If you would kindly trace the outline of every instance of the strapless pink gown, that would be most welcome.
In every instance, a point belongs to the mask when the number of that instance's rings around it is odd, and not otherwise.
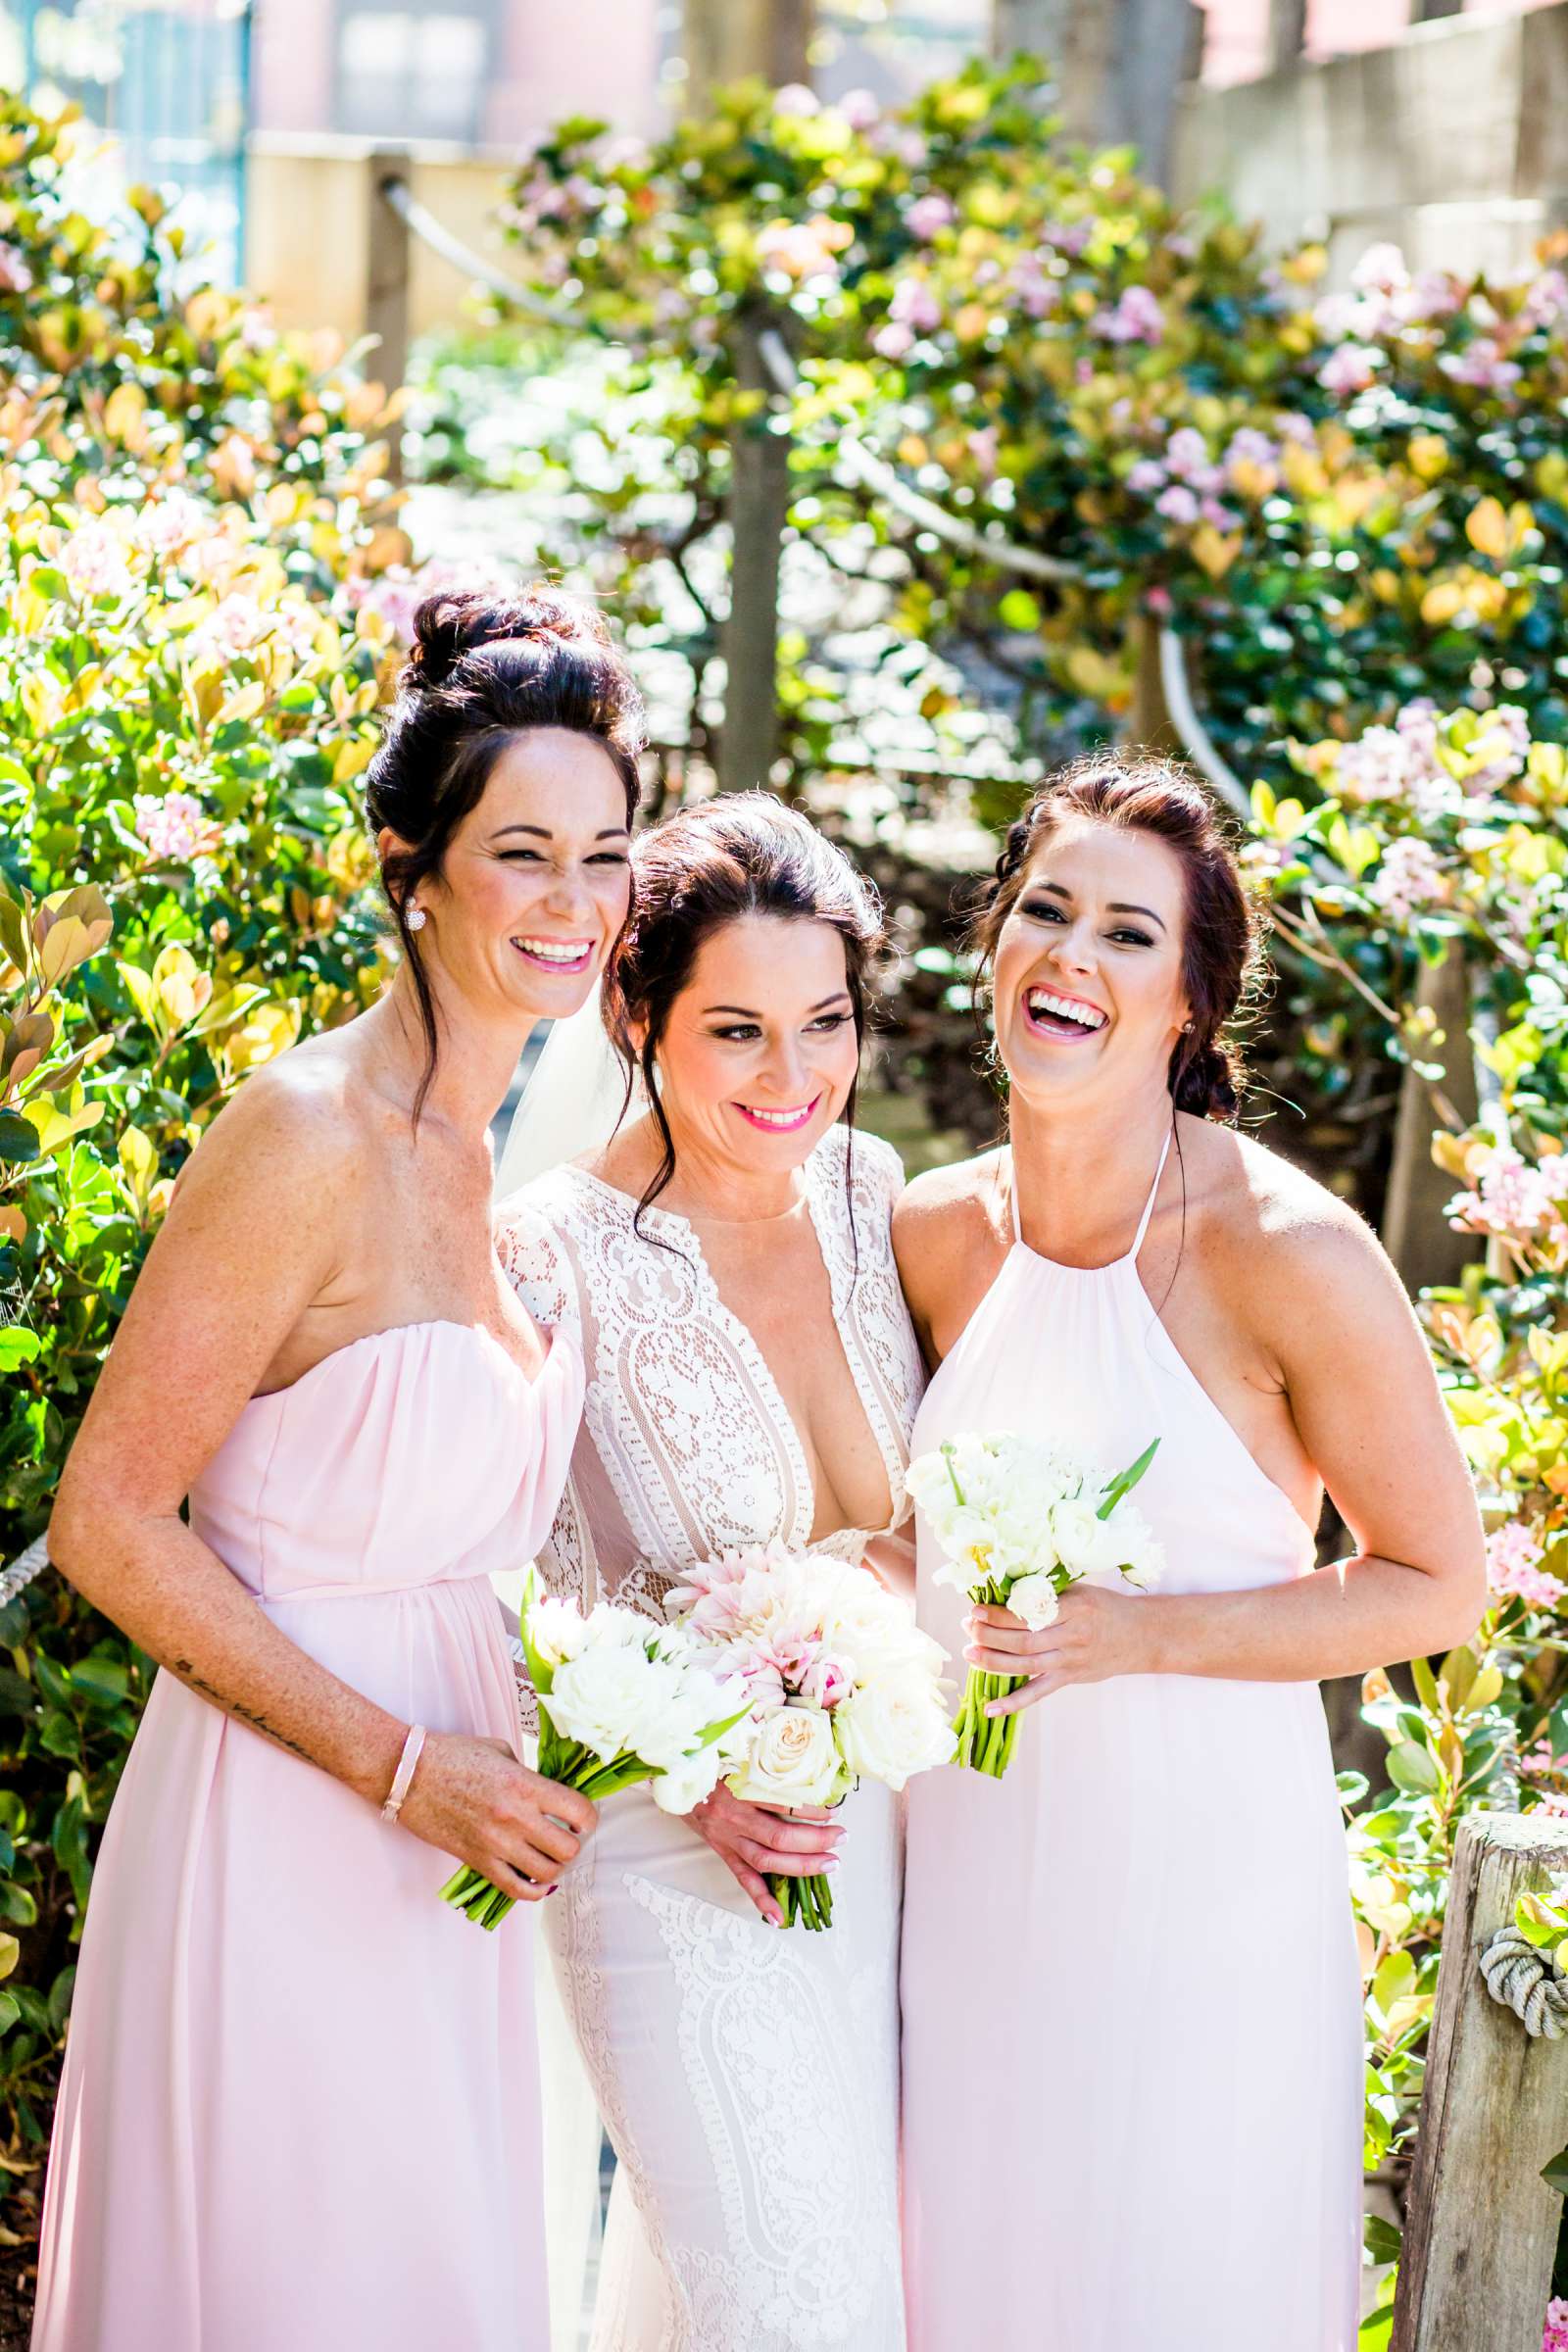
[[[1354,2352],[1359,2279],[1362,2027],[1343,1829],[1321,1698],[1316,1685],[1144,1675],[1065,1688],[1024,1713],[1011,1769],[1001,1783],[958,1768],[919,1776],[909,1788],[903,1942],[905,2241],[909,2352]],[[1169,1592],[1222,1592],[1275,1585],[1311,1569],[1313,1537],[1177,1352],[1137,1272],[1148,1210],[1129,1255],[1103,1269],[1070,1269],[1017,1245],[929,1388],[913,1432],[916,1453],[963,1431],[1024,1428],[1119,1470],[1157,1436],[1161,1447],[1136,1498],[1165,1546]],[[918,1532],[918,1621],[958,1658],[965,1603],[931,1578],[940,1559],[922,1516]]]
[[[106,1828],[85,1928],[45,2203],[33,2352],[546,2352],[548,2330],[532,1948],[526,1917],[489,1936],[437,1899],[451,1864],[368,1802],[159,1674]],[[515,1684],[488,1573],[526,1561],[549,1532],[581,1411],[582,1362],[561,1333],[533,1384],[488,1333],[437,1321],[375,1334],[333,1353],[288,1390],[252,1400],[191,1494],[191,1523],[300,1647],[383,1706],[429,1729],[518,1740]]]

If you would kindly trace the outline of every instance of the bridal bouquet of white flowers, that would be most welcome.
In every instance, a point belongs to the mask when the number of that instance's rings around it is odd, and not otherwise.
[[[1041,1630],[1056,1618],[1060,1593],[1081,1580],[1117,1578],[1142,1591],[1156,1586],[1163,1571],[1163,1551],[1140,1511],[1127,1499],[1157,1452],[1157,1438],[1127,1469],[1113,1476],[1048,1444],[1011,1431],[961,1434],[912,1461],[906,1481],[945,1556],[934,1581],[954,1587],[978,1604],[1005,1607],[1030,1630]],[[1011,1760],[1019,1716],[988,1716],[987,1705],[1023,1686],[1024,1679],[970,1669],[956,1725],[958,1763],[1000,1778]]]
[[[746,1718],[726,1740],[728,1788],[740,1799],[782,1808],[834,1805],[864,1776],[899,1790],[914,1773],[951,1761],[956,1747],[942,1678],[945,1654],[867,1570],[820,1553],[794,1553],[777,1546],[725,1554],[691,1568],[666,1598],[666,1611],[701,1647],[716,1676],[741,1678],[751,1700]],[[827,1878],[776,1875],[768,1883],[789,1927],[798,1919],[810,1931],[831,1926],[832,1900]]]
[[[665,1810],[684,1813],[710,1791],[726,1765],[726,1737],[737,1731],[749,1712],[750,1696],[681,1626],[661,1624],[639,1611],[601,1602],[585,1617],[571,1599],[536,1595],[531,1572],[521,1609],[520,1630],[530,1679],[539,1702],[540,1733],[537,1769],[542,1776],[598,1800],[646,1780]],[[514,1902],[471,1866],[463,1866],[441,1889],[442,1898],[487,1929],[497,1928]]]

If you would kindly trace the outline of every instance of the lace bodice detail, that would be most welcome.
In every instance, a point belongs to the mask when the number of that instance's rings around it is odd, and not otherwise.
[[[776,1542],[801,1549],[809,1542],[816,1496],[799,1435],[753,1335],[722,1303],[692,1225],[674,1212],[652,1207],[634,1231],[634,1200],[583,1170],[565,1166],[538,1179],[501,1205],[497,1244],[507,1271],[531,1314],[579,1338],[587,1372],[585,1410],[567,1486],[540,1565],[549,1584],[590,1605],[603,1596],[660,1611],[663,1591],[687,1566],[721,1550]],[[921,1361],[892,1254],[891,1212],[903,1181],[898,1155],[881,1140],[835,1127],[806,1164],[808,1203],[829,1279],[833,1316],[867,1421],[888,1472],[895,1527],[904,1519],[908,1441],[922,1387]],[[856,1558],[874,1530],[841,1530],[818,1547]]]

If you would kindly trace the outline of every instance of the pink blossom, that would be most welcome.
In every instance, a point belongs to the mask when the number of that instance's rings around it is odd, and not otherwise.
[[[1157,584],[1148,590],[1145,597],[1145,609],[1157,617],[1168,617],[1174,610],[1174,602],[1168,589]]]
[[[889,321],[876,331],[871,338],[873,348],[880,356],[895,362],[903,359],[911,348],[916,338],[911,328],[901,321]]]
[[[1374,290],[1386,293],[1396,292],[1408,282],[1408,271],[1401,250],[1393,242],[1379,242],[1367,248],[1351,272],[1351,283],[1359,290]]]
[[[845,94],[837,103],[837,109],[852,129],[862,134],[870,129],[880,121],[882,111],[880,103],[874,92],[865,88],[856,88]]]
[[[856,1682],[853,1671],[843,1660],[820,1650],[801,1677],[798,1686],[801,1695],[828,1710],[848,1696]]]
[[[398,643],[412,646],[414,616],[419,604],[429,597],[450,591],[472,590],[507,595],[515,594],[516,581],[497,564],[471,560],[432,559],[415,573],[397,566],[371,580],[351,583],[348,596],[355,610],[368,606],[388,622]]]
[[[1202,520],[1219,532],[1230,532],[1242,528],[1242,517],[1235,510],[1225,505],[1223,501],[1211,496],[1205,496],[1202,500],[1200,509]]]
[[[1548,2305],[1545,2317],[1542,2352],[1568,2352],[1568,2300],[1554,2299]]]
[[[1380,908],[1397,919],[1406,919],[1420,907],[1433,904],[1444,895],[1444,879],[1441,866],[1429,844],[1417,836],[1401,836],[1390,844],[1368,893]]]
[[[1341,750],[1335,769],[1335,782],[1341,797],[1361,804],[1400,797],[1408,774],[1406,746],[1397,731],[1387,727],[1372,727]]]
[[[1234,483],[1238,470],[1244,467],[1261,469],[1274,467],[1279,463],[1280,451],[1278,445],[1265,433],[1253,427],[1241,427],[1234,433],[1224,453],[1223,466],[1228,478]]]
[[[1538,275],[1528,287],[1521,314],[1535,325],[1548,325],[1568,311],[1568,275],[1556,269],[1550,269]]]
[[[1475,1189],[1449,1203],[1448,1221],[1459,1229],[1529,1238],[1542,1234],[1554,1235],[1562,1226],[1559,1204],[1568,1191],[1568,1159],[1561,1154],[1538,1163],[1527,1162],[1512,1147],[1496,1146],[1481,1164]]]
[[[236,591],[223,597],[215,610],[192,633],[191,644],[193,651],[232,656],[250,651],[269,633],[269,617],[257,599],[248,593]]]
[[[1158,461],[1152,458],[1143,458],[1135,462],[1126,476],[1128,489],[1138,496],[1156,496],[1166,485],[1168,479],[1165,468]]]
[[[761,230],[757,241],[758,258],[764,269],[775,269],[798,280],[828,274],[837,276],[837,264],[833,248],[825,239],[831,223],[820,219],[806,223],[778,221]]]
[[[792,83],[781,86],[773,96],[773,114],[790,119],[802,119],[813,116],[821,111],[821,101],[809,87],[802,83]]]
[[[1505,358],[1495,338],[1484,335],[1475,337],[1462,353],[1445,353],[1440,360],[1440,367],[1454,382],[1474,388],[1502,394],[1510,391],[1523,373],[1519,365]]]
[[[1488,1580],[1493,1591],[1503,1596],[1517,1596],[1535,1605],[1553,1607],[1564,1598],[1564,1587],[1554,1578],[1544,1573],[1541,1566],[1545,1550],[1532,1529],[1525,1523],[1515,1519],[1494,1533],[1487,1540]]]
[[[1472,798],[1490,797],[1524,771],[1531,745],[1529,716],[1521,707],[1503,705],[1487,713],[1469,747],[1470,758],[1481,761],[1462,778],[1464,794]]]
[[[168,559],[210,530],[211,520],[208,512],[195,498],[177,487],[149,502],[137,519],[136,536],[141,545],[160,558]]]
[[[1060,288],[1035,256],[1025,256],[1014,266],[1010,282],[1012,291],[1026,313],[1034,318],[1042,318],[1056,307]]]
[[[933,332],[942,322],[942,309],[930,287],[922,279],[910,276],[901,279],[895,289],[890,308],[892,320],[908,325],[918,334]]]
[[[1373,382],[1377,368],[1382,365],[1382,355],[1366,346],[1355,342],[1347,342],[1331,353],[1319,368],[1317,380],[1325,390],[1342,397],[1364,390]]]
[[[1076,257],[1084,251],[1094,232],[1095,223],[1090,220],[1071,222],[1048,222],[1041,231],[1042,239],[1046,244],[1070,257]]]
[[[1115,305],[1097,312],[1092,321],[1094,331],[1106,340],[1120,345],[1135,342],[1159,343],[1164,331],[1164,316],[1158,300],[1150,289],[1139,283],[1125,288]]]
[[[921,242],[930,242],[945,229],[953,225],[957,217],[956,208],[947,196],[936,191],[919,196],[908,206],[905,218],[910,233]]]
[[[215,830],[198,801],[187,794],[176,792],[164,796],[134,795],[134,830],[156,858],[188,864],[211,842]]]
[[[12,243],[0,241],[0,293],[24,294],[31,290],[35,282],[31,270],[21,251]]]
[[[1201,433],[1192,426],[1183,426],[1172,433],[1165,449],[1165,463],[1171,474],[1200,492],[1213,492],[1223,483],[1223,473],[1211,461],[1206,443]]]
[[[60,559],[61,569],[77,593],[87,598],[122,598],[130,591],[133,581],[127,561],[125,536],[106,520],[93,519],[78,524],[71,531]]]
[[[989,479],[997,475],[1000,460],[1000,432],[997,426],[986,426],[970,433],[967,438],[967,446],[979,471]]]
[[[1167,519],[1180,526],[1195,525],[1200,518],[1200,502],[1193,490],[1183,484],[1171,483],[1154,501],[1156,511]]]

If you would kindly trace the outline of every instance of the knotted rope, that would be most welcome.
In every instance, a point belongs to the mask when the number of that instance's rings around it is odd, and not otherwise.
[[[1498,2004],[1512,2008],[1531,2036],[1557,2039],[1568,2030],[1568,1978],[1554,1957],[1533,1945],[1516,1926],[1499,1928],[1480,1957],[1479,1964],[1490,1994]]]

